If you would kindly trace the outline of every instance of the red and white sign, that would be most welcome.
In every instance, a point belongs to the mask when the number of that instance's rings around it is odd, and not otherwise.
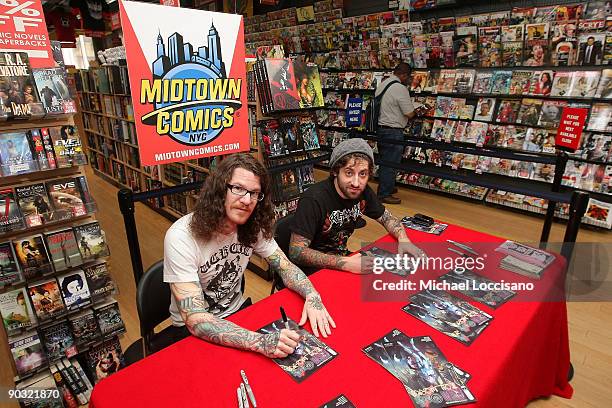
[[[29,57],[30,65],[34,68],[41,68],[54,67],[55,63],[51,49],[50,41],[43,12],[42,5],[40,0],[0,0],[0,50],[12,52],[27,52]]]
[[[121,1],[120,6],[121,17],[141,163],[147,166],[246,151],[250,150],[248,123],[244,34],[242,15],[238,15],[164,6],[132,1]]]
[[[160,0],[160,4],[165,5],[163,6],[180,7],[180,0]]]
[[[574,151],[578,148],[588,112],[588,109],[582,108],[573,108],[565,107],[563,109],[555,141],[556,147],[566,150]]]

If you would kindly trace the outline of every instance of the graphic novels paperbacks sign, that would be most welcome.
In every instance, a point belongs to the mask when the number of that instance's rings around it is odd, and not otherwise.
[[[142,165],[154,165],[225,154],[249,150],[245,54],[242,16],[127,1],[122,1],[120,9],[125,42],[137,135]]]

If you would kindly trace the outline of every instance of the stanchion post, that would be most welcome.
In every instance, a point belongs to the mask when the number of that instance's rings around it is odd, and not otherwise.
[[[540,248],[545,249],[549,239],[551,229],[557,202],[548,200],[547,210],[543,227],[540,240]],[[564,152],[559,152],[556,158],[554,180],[553,179],[552,190],[554,192],[559,192],[560,190],[562,179],[568,160],[568,155]]]
[[[564,237],[561,253],[566,259],[568,265],[569,265],[573,252],[578,233],[581,223],[582,218],[586,211],[589,199],[589,195],[583,192],[575,191],[572,196],[569,213],[569,218]]]
[[[125,228],[135,282],[136,286],[137,286],[143,274],[143,268],[138,236],[135,218],[135,207],[134,203],[133,192],[131,189],[124,188],[119,190],[117,195],[118,199],[119,207],[123,216]]]

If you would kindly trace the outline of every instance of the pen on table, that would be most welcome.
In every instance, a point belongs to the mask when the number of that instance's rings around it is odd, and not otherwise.
[[[248,396],[251,401],[252,405],[256,408],[257,406],[253,391],[246,376],[246,374],[244,370],[240,370],[242,371],[240,373],[247,392]]]
[[[447,242],[451,243],[451,244],[456,246],[462,249],[475,255],[479,255],[478,252],[477,252],[470,247],[464,244],[448,239],[447,238]]]
[[[456,250],[452,248],[447,248],[448,250],[457,254],[464,257],[469,258],[470,256],[460,251]]]
[[[237,387],[237,394],[238,404],[239,408],[244,408],[242,395],[240,387]]]
[[[284,322],[285,328],[289,330],[290,328],[288,321],[287,316],[282,306],[281,305],[280,310],[281,314],[283,322]]]
[[[241,382],[240,385],[241,394],[242,396],[242,400],[244,408],[249,408],[249,404],[247,396],[247,394],[244,383]]]

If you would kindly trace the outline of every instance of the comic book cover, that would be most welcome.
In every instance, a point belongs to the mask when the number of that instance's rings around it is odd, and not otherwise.
[[[526,134],[523,144],[522,150],[532,152],[541,152],[544,144],[548,136],[548,131],[544,129],[528,128]]]
[[[546,96],[550,95],[552,90],[553,84],[553,79],[554,73],[551,71],[545,70],[547,71],[534,71],[530,83],[530,89],[529,94],[536,96]]]
[[[584,12],[584,19],[598,19],[605,18],[609,15],[611,11],[609,1],[601,0],[589,0],[585,11]]]
[[[436,107],[434,116],[436,117],[443,118],[447,118],[449,115],[451,102],[452,98],[447,96],[438,96],[436,102]]]
[[[491,81],[491,92],[489,93],[496,94],[500,94],[504,95],[509,93],[510,86],[512,75],[512,71],[494,71]]]
[[[318,149],[320,148],[318,135],[317,134],[316,124],[309,115],[299,116],[298,133],[298,138],[302,140],[304,148],[306,151]]]
[[[481,67],[500,67],[502,64],[501,39],[501,27],[480,27],[478,30],[479,47],[478,48],[480,64]]]
[[[298,132],[298,124],[299,118],[296,116],[287,116],[281,118],[281,124],[280,129],[282,133],[284,139],[284,143],[287,148],[289,153],[298,153],[304,151],[304,147],[303,142]]]
[[[471,93],[475,78],[476,74],[475,70],[471,69],[457,69],[454,87],[454,91],[457,93],[464,94]]]
[[[0,289],[18,282],[22,281],[22,277],[19,270],[14,252],[10,242],[0,243]]]
[[[319,408],[338,408],[336,407],[345,408],[355,408],[355,406],[344,394],[340,394],[340,395],[329,401],[320,406]]]
[[[511,12],[510,23],[513,24],[523,24],[530,23],[536,11],[536,7],[530,6],[532,7],[513,7]]]
[[[324,102],[318,68],[315,64],[305,63],[300,58],[293,60],[295,79],[300,108],[314,108],[324,106]]]
[[[93,346],[86,354],[87,366],[94,379],[95,384],[96,383],[114,373],[124,366],[124,360],[120,342],[117,337],[114,337],[98,345]]]
[[[84,203],[82,193],[76,178],[66,178],[64,179],[58,179],[47,182],[47,189],[52,202],[53,207],[55,211],[55,219],[67,219],[75,217],[82,216],[87,214],[87,210]]]
[[[488,123],[473,121],[470,122],[466,132],[465,139],[465,143],[475,144],[481,146],[483,145],[486,138]]]
[[[411,80],[410,85],[410,92],[413,93],[418,94],[424,91],[429,75],[429,71],[413,71]]]
[[[41,235],[33,235],[26,237],[22,237],[17,240],[13,241],[14,250],[21,270],[27,280],[41,276],[53,272],[52,265]]]
[[[571,88],[572,79],[574,72],[569,72],[561,71],[555,73],[553,81],[550,96],[568,96]]]
[[[577,65],[587,66],[590,65],[601,65],[603,61],[603,53],[606,41],[606,33],[596,33],[590,32],[588,33],[583,33],[578,35],[578,52]]]
[[[299,167],[296,169],[298,173],[299,177],[299,190],[301,194],[309,187],[315,183],[314,168],[312,164],[306,165]]]
[[[438,79],[437,88],[436,86],[437,93],[452,93],[454,89],[455,82],[456,76],[456,70],[443,69],[440,71],[440,75]]]
[[[10,336],[36,324],[37,321],[28,298],[25,287],[9,291],[0,294],[0,313],[2,316],[4,326],[8,335]]]
[[[491,90],[493,73],[489,71],[479,71],[476,75],[473,88],[473,93],[478,94],[487,94],[491,93]]]
[[[52,115],[76,113],[76,105],[70,94],[66,81],[66,73],[64,68],[40,68],[32,70],[38,92],[46,113]]]
[[[496,122],[501,123],[516,123],[518,114],[521,104],[520,100],[508,99],[502,99],[500,102],[499,108],[497,113]]]
[[[45,112],[38,96],[27,53],[2,51],[0,54],[0,104],[9,119],[18,119],[39,118],[43,116]]]
[[[612,205],[609,203],[594,199],[595,198],[590,198],[584,218],[587,220],[592,221],[597,225],[599,225],[609,229],[612,228]]]
[[[0,158],[1,172],[3,176],[8,176],[32,172],[38,170],[38,165],[37,161],[33,156],[28,138],[26,132],[14,132],[12,133],[0,133]]]
[[[21,336],[9,340],[9,346],[14,360],[18,375],[22,377],[38,370],[38,369],[47,365],[47,358],[44,352],[39,336],[34,332],[28,332]]]
[[[572,155],[580,158],[597,161],[608,161],[612,147],[612,136],[596,133],[585,132],[582,137],[579,147]]]
[[[533,71],[515,70],[517,71],[513,71],[510,84],[509,94],[514,95],[518,95],[529,94],[531,87],[531,82],[533,74]]]
[[[37,282],[28,286],[28,293],[37,317],[41,321],[49,320],[64,312],[65,308],[63,303],[58,284],[55,278],[52,278],[41,282]]]
[[[56,324],[39,329],[40,336],[45,347],[49,360],[52,362],[62,358],[70,358],[77,354],[77,350],[72,332],[67,321],[62,321]]]
[[[581,3],[577,4],[556,5],[556,20],[558,21],[577,20],[583,18],[583,15],[586,8],[586,3]]]
[[[488,325],[492,318],[491,316],[468,303],[446,292],[437,290],[426,290],[409,297],[410,303],[402,308],[407,313],[427,324],[439,331],[467,345],[471,344],[482,332]]]
[[[578,25],[576,21],[562,21],[552,23],[551,48],[551,63],[555,66],[566,66],[575,65],[577,56],[578,45],[577,30]]]
[[[15,187],[15,194],[22,214],[28,228],[42,225],[52,220],[56,220],[57,218],[50,203],[47,191],[43,183],[38,183],[34,184]]]
[[[597,90],[599,80],[600,76],[600,71],[577,71],[573,73],[572,80],[570,87],[570,91],[568,96],[585,97],[594,97]]]
[[[523,52],[523,41],[510,41],[508,42],[503,42],[501,46],[502,60],[502,66],[507,67],[513,67],[522,65]]]
[[[300,339],[294,353],[282,359],[272,359],[279,366],[297,382],[300,383],[320,369],[332,360],[339,354],[319,339],[296,324],[293,320],[289,319],[287,323],[291,329],[296,331],[300,335]],[[286,327],[282,319],[280,319],[265,326],[258,330],[259,333],[266,334],[276,333]]]
[[[541,181],[549,183],[552,183],[554,176],[554,165],[546,163],[535,163],[535,168],[532,177],[533,180]]]
[[[109,256],[110,255],[108,247],[103,233],[98,222],[96,222],[75,226],[74,229],[76,238],[79,245],[79,249],[84,262],[97,258]]]
[[[527,24],[525,28],[526,32],[525,41],[523,63],[526,66],[544,66],[548,60],[549,52],[549,23],[535,23],[533,24]]]
[[[14,190],[10,188],[0,189],[0,234],[20,230],[25,228],[25,223],[15,196]]]
[[[472,32],[461,34],[458,27],[457,34],[453,40],[454,55],[455,67],[475,67],[478,63],[477,40],[476,32]],[[468,29],[473,27],[464,27]]]
[[[612,105],[604,103],[593,103],[590,113],[587,129],[595,131],[609,132],[612,131]]]
[[[300,109],[300,97],[298,92],[294,70],[294,65],[290,59],[280,58],[269,58],[264,60],[266,75],[268,79],[268,86],[272,101],[273,110],[278,111],[296,109]]]
[[[478,102],[474,116],[474,120],[489,122],[492,121],[493,114],[495,110],[496,102],[496,98],[491,98],[481,97]]]
[[[524,38],[524,25],[520,24],[514,25],[505,25],[501,27],[501,40],[503,43],[510,42],[522,42]]]
[[[595,96],[596,98],[612,99],[612,69],[605,69],[601,71],[601,76]]]
[[[53,143],[57,166],[59,168],[69,167],[77,165],[83,165],[87,164],[86,155],[84,154],[80,138],[76,127],[71,125],[67,125],[59,127],[52,127],[48,129]]]
[[[298,177],[296,173],[296,169],[288,169],[277,175],[280,179],[280,186],[282,190],[283,199],[287,200],[294,197],[299,194]]]
[[[114,301],[110,301],[95,308],[94,311],[100,330],[103,336],[108,336],[125,332],[125,325],[121,316],[118,302]]]
[[[559,125],[562,112],[563,108],[567,105],[567,101],[553,100],[544,100],[541,111],[538,121],[537,125],[550,128],[555,128]]]
[[[540,116],[543,100],[541,99],[523,98],[521,102],[521,106],[517,118],[517,123],[525,125],[530,125],[534,126],[537,125]]]
[[[71,229],[63,230],[44,234],[48,250],[55,269],[57,272],[82,264],[82,260],[73,230]]]
[[[77,314],[69,317],[69,323],[73,333],[77,346],[77,347],[95,342],[101,335],[93,310],[88,308]]]

